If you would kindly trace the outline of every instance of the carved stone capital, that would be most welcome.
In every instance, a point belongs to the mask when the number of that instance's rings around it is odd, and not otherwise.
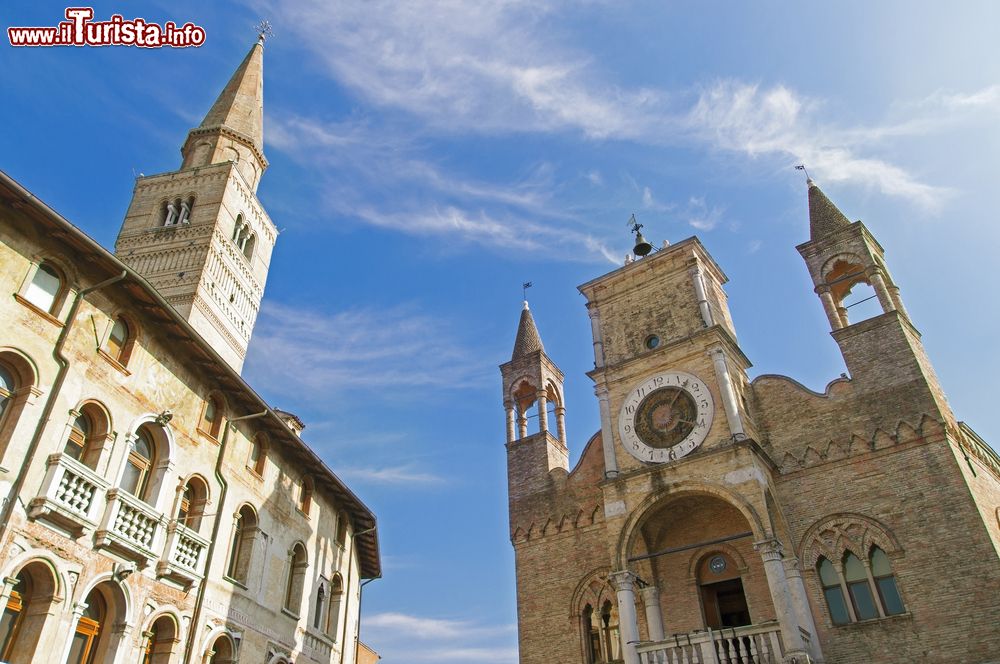
[[[629,592],[634,592],[634,587],[636,579],[636,575],[628,570],[615,571],[609,575],[609,580],[615,589],[620,592],[624,591]]]
[[[775,538],[772,538],[754,542],[753,547],[761,556],[764,562],[781,561],[783,558],[783,548],[779,540]]]

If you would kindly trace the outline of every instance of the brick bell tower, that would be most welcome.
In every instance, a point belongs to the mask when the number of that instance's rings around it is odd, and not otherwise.
[[[840,347],[851,379],[874,400],[888,399],[905,404],[916,412],[935,413],[944,421],[954,424],[954,417],[921,342],[921,336],[905,310],[899,290],[886,267],[883,248],[860,220],[851,222],[810,178],[807,182],[810,225],[810,240],[796,247],[805,261],[831,326],[833,337]],[[858,285],[870,286],[882,310],[880,315],[853,323],[849,319],[845,300]]]
[[[524,301],[511,360],[500,366],[502,376],[507,440],[509,497],[512,510],[516,500],[543,491],[550,486],[549,472],[559,468],[568,473],[568,452],[565,429],[565,408],[563,396],[563,373],[546,354],[527,301]],[[537,430],[529,434],[529,420],[537,419]],[[551,430],[550,409],[555,421],[555,436]],[[530,414],[533,405],[537,413]]]
[[[190,131],[182,148],[182,166],[176,171],[139,178],[114,249],[117,257],[146,278],[237,371],[241,370],[260,304],[277,231],[256,195],[257,186],[268,163],[263,153],[263,34],[243,60],[199,126]]]

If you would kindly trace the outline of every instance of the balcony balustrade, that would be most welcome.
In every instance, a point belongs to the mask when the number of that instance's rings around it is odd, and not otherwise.
[[[31,518],[48,521],[68,531],[76,538],[96,530],[98,517],[105,503],[105,491],[109,484],[91,469],[66,454],[56,453],[47,457],[47,468],[39,495],[29,503],[28,513]]]
[[[784,651],[780,635],[780,625],[775,621],[755,625],[694,632],[687,634],[678,634],[662,641],[643,643],[636,647],[642,664],[781,664]]]
[[[157,557],[156,551],[160,550],[165,519],[163,515],[141,500],[121,489],[115,488],[107,491],[107,506],[101,526],[97,532],[95,542],[96,546],[112,549],[124,556],[142,564],[146,564]]]
[[[209,540],[201,536],[195,531],[183,525],[178,520],[172,520],[167,527],[166,543],[163,551],[163,555],[157,565],[157,576],[168,577],[180,582],[187,586],[200,582],[204,576],[205,564],[205,555],[209,544]]]

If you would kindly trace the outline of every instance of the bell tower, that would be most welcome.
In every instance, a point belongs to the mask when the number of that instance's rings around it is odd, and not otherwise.
[[[263,64],[264,36],[260,35],[199,126],[190,131],[181,150],[183,164],[174,172],[139,177],[114,250],[118,258],[147,279],[235,370],[241,370],[260,304],[277,231],[256,195],[258,183],[268,163],[263,153]]]
[[[509,497],[512,502],[517,498],[542,491],[549,486],[549,472],[558,468],[568,472],[568,453],[565,428],[565,408],[563,396],[564,374],[546,354],[527,301],[524,301],[511,360],[499,367],[502,374],[508,458]],[[529,425],[530,420],[537,421],[537,431],[528,432],[535,427]],[[550,408],[555,421],[550,421]],[[536,412],[531,414],[533,405]]]
[[[833,337],[840,347],[850,375],[860,389],[872,393],[871,398],[878,399],[880,393],[892,394],[895,401],[905,397],[928,413],[939,412],[946,421],[955,421],[921,341],[921,336],[904,308],[900,293],[886,266],[883,248],[861,220],[851,222],[810,178],[807,182],[810,226],[810,240],[796,247],[805,261],[831,327]],[[850,320],[846,299],[858,285],[871,287],[882,311],[879,315],[854,322]]]

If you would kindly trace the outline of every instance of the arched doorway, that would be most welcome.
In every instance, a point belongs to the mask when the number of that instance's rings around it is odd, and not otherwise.
[[[175,647],[179,642],[177,623],[171,615],[161,615],[151,625],[149,630],[145,635],[145,646],[143,654],[142,664],[170,664]]]
[[[88,594],[84,602],[85,607],[76,623],[66,664],[93,664],[99,662],[112,661],[119,645],[123,631],[121,627],[124,622],[126,614],[126,599],[120,586],[112,581],[104,581],[93,588]]]
[[[702,492],[690,491],[668,495],[652,505],[639,518],[630,538],[627,556],[629,570],[636,574],[638,586],[651,585],[656,587],[665,634],[690,633],[709,628],[734,627],[772,620],[776,617],[763,564],[753,546],[755,528],[743,511],[727,499],[706,490]],[[640,638],[648,638],[650,631],[648,626]]]
[[[33,655],[40,644],[40,637],[50,615],[54,614],[57,587],[55,573],[49,565],[41,561],[37,560],[26,564],[16,576],[16,582],[9,595],[0,620],[0,661],[16,664],[30,664],[34,659]]]
[[[220,634],[212,643],[208,653],[208,664],[236,664],[236,649],[235,644],[232,639],[228,634]]]

